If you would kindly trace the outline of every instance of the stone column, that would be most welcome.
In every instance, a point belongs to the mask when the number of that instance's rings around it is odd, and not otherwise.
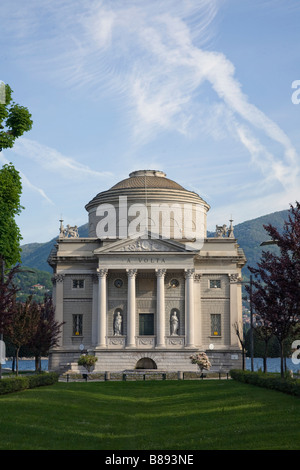
[[[92,303],[92,344],[93,346],[97,346],[98,340],[98,298],[99,284],[98,275],[93,273],[91,277],[92,281],[92,289],[93,294]]]
[[[64,274],[55,274],[52,279],[53,284],[54,288],[54,296],[55,316],[55,320],[59,323],[63,323],[64,319],[63,318],[63,288]],[[58,346],[62,346],[63,344],[63,329],[64,325],[61,326],[57,347]]]
[[[98,317],[97,321],[98,329],[97,347],[106,347],[106,327],[107,307],[106,284],[106,280],[108,272],[108,269],[97,269],[98,279]]]
[[[164,282],[166,271],[166,269],[156,269],[157,283],[157,313],[156,311],[157,317],[157,326],[156,347],[165,347],[165,287]]]
[[[195,269],[189,269],[185,271],[186,286],[185,284],[186,310],[186,347],[194,347],[194,273]]]
[[[136,313],[136,281],[137,269],[127,269],[128,283],[127,306],[127,347],[135,347],[136,345]]]
[[[229,274],[230,290],[230,346],[238,346],[238,340],[235,329],[233,326],[235,324],[242,325],[242,309],[241,304],[242,300],[241,291],[241,286],[240,279],[238,274]]]

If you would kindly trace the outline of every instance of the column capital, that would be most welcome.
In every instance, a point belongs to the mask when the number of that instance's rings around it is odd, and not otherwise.
[[[243,279],[239,276],[240,275],[236,273],[234,274],[228,274],[229,278],[230,285],[231,284],[240,283],[242,280]]]
[[[108,269],[106,268],[98,268],[97,270],[97,274],[98,278],[101,278],[106,277],[108,273]]]
[[[167,270],[165,269],[156,269],[155,272],[157,277],[164,277],[166,274]]]
[[[127,276],[130,278],[136,277],[137,273],[137,269],[126,269]]]
[[[184,272],[184,277],[187,279],[192,279],[194,278],[195,270],[196,269],[186,269]]]
[[[54,274],[54,275],[51,280],[53,284],[58,283],[59,283],[63,282],[65,275],[66,274]]]

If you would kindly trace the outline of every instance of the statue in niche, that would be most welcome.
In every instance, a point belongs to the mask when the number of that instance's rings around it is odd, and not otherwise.
[[[113,329],[114,327],[114,336],[119,336],[123,333],[121,333],[122,327],[122,316],[120,311],[117,311],[115,315]]]
[[[170,321],[170,327],[171,335],[173,336],[177,336],[178,334],[179,320],[177,314],[177,313],[174,309],[171,314]]]

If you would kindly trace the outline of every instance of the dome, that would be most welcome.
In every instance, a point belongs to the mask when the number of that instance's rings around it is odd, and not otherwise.
[[[96,237],[96,229],[103,211],[111,210],[112,207],[117,226],[129,224],[132,219],[128,214],[124,216],[124,203],[127,211],[129,207],[133,210],[137,209],[137,205],[142,205],[149,214],[149,224],[151,220],[151,215],[157,207],[166,208],[180,207],[181,212],[186,207],[199,207],[206,221],[206,214],[210,207],[197,193],[188,190],[176,182],[166,177],[164,172],[157,170],[140,170],[130,173],[128,178],[124,179],[117,183],[108,190],[98,193],[85,207],[89,214],[89,237]],[[204,222],[205,227],[207,222]]]
[[[200,202],[205,205],[209,210],[209,205],[201,199],[199,195],[194,192],[186,190],[183,186],[172,180],[167,178],[164,172],[156,170],[138,170],[129,174],[129,178],[124,179],[117,183],[108,190],[97,194],[85,207],[88,212],[99,204],[106,203],[115,203],[120,196],[126,196],[130,199],[140,200],[140,202],[144,202],[147,197],[151,199],[151,197],[160,202],[163,200],[171,198],[175,203],[175,201],[199,203]]]
[[[130,173],[129,178],[123,180],[118,183],[111,188],[111,190],[119,189],[132,188],[155,188],[172,189],[185,190],[182,186],[175,182],[167,178],[165,173],[161,171],[151,170],[141,170]]]

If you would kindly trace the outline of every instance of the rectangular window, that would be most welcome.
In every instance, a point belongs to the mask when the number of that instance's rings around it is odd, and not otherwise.
[[[215,280],[210,280],[209,283],[210,288],[221,288],[221,280],[219,279],[213,279]]]
[[[154,335],[154,314],[152,313],[148,313],[144,314],[139,314],[139,335]]]
[[[83,332],[83,327],[82,329],[83,321],[83,315],[81,314],[74,314],[73,317],[73,336],[82,336]]]
[[[211,336],[221,336],[221,314],[211,314]]]
[[[73,281],[72,285],[73,289],[84,289],[84,280],[82,279],[73,279]]]

